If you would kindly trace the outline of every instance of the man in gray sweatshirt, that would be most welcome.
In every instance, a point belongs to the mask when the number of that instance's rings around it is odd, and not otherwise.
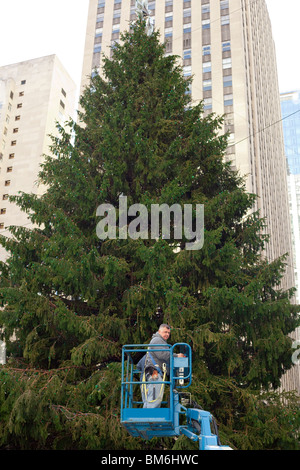
[[[147,354],[143,357],[137,366],[144,374],[141,375],[146,379],[147,383],[142,385],[142,399],[143,397],[144,408],[155,408],[160,407],[162,401],[164,384],[159,384],[154,382],[165,380],[164,379],[165,372],[169,372],[170,360],[170,349],[167,341],[170,335],[170,327],[166,324],[162,324],[157,332],[153,334]],[[177,357],[184,357],[184,354],[176,354]]]

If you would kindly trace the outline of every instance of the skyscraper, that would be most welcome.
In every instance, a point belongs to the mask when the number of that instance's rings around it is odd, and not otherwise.
[[[288,167],[288,180],[289,198],[291,219],[293,248],[293,264],[295,271],[295,276],[297,291],[297,303],[300,303],[300,288],[299,279],[300,273],[300,111],[300,91],[296,91],[281,94],[281,104],[283,124],[284,141]]]
[[[256,208],[260,210],[260,215],[266,218],[266,231],[271,237],[264,254],[271,261],[286,253],[289,254],[286,273],[281,286],[287,288],[294,286],[294,275],[292,267],[292,250],[289,214],[286,159],[285,159],[275,50],[272,35],[271,25],[265,0],[148,0],[148,8],[155,25],[155,29],[160,31],[161,39],[166,45],[166,54],[173,54],[179,56],[185,76],[193,75],[193,81],[190,92],[194,103],[203,100],[205,114],[211,112],[225,116],[223,132],[229,132],[229,143],[226,157],[245,178],[247,191],[258,195]],[[114,43],[120,41],[120,32],[130,28],[130,23],[136,19],[136,0],[90,0],[82,76],[82,88],[88,84],[90,75],[95,71],[101,74],[101,59],[103,54],[109,57],[112,53]],[[296,388],[300,389],[298,373]]]
[[[56,56],[52,55],[1,67],[0,68],[0,163],[1,168],[0,177],[0,233],[9,237],[9,232],[6,227],[10,225],[29,225],[27,215],[21,211],[17,206],[8,200],[8,195],[15,195],[20,191],[40,194],[45,189],[36,185],[40,165],[43,160],[43,155],[50,153],[49,146],[51,142],[49,135],[57,133],[56,121],[63,122],[74,114],[76,86]],[[6,255],[5,251],[1,247],[0,258],[5,259]]]
[[[282,93],[280,98],[281,104],[284,140],[285,152],[287,160],[289,202],[292,233],[293,259],[293,265],[295,276],[295,285],[297,289],[296,296],[296,303],[300,305],[300,91]],[[300,342],[300,328],[298,328],[295,337],[295,345],[299,350]],[[300,369],[298,366],[298,378],[300,374]]]

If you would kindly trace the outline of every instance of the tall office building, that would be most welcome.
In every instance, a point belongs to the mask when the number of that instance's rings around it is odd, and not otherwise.
[[[296,296],[296,303],[300,305],[300,90],[296,91],[284,93],[280,94],[282,116],[285,152],[287,160],[289,202],[292,233],[293,259],[293,265],[295,276],[295,285],[297,289]],[[295,345],[299,350],[300,340],[300,328],[298,328],[295,337],[296,340]],[[298,367],[299,375],[300,372]]]
[[[166,54],[174,54],[180,57],[185,76],[193,75],[194,79],[191,88],[192,101],[196,103],[203,99],[205,113],[213,112],[219,115],[225,115],[223,131],[230,132],[229,143],[226,156],[245,178],[247,191],[258,195],[257,206],[262,217],[266,218],[266,232],[272,236],[264,254],[271,260],[289,252],[288,264],[282,287],[287,288],[294,286],[291,251],[291,232],[289,214],[286,159],[285,160],[275,49],[272,37],[272,30],[265,0],[254,1],[244,0],[149,0],[148,5],[156,30],[160,31],[162,41],[166,43]],[[130,28],[130,23],[136,19],[136,0],[90,0],[88,18],[81,88],[88,84],[90,75],[95,71],[101,74],[101,59],[103,54],[109,57],[115,42],[120,40],[120,32]],[[299,382],[295,385],[300,390]]]
[[[300,305],[300,111],[300,91],[295,91],[281,94],[281,104],[283,123],[284,142],[288,168],[288,181],[289,199],[291,220],[293,249],[293,263],[295,274],[295,278],[297,290],[297,296],[296,301]]]
[[[29,225],[27,217],[15,204],[9,202],[8,195],[16,195],[19,191],[40,194],[46,189],[37,185],[39,167],[43,160],[43,155],[50,153],[49,146],[51,142],[49,134],[57,135],[56,121],[63,122],[71,116],[74,117],[76,86],[56,56],[48,56],[0,67],[0,191],[0,233],[9,237],[9,232],[6,227],[10,225]],[[1,246],[0,259],[6,259],[6,253]]]

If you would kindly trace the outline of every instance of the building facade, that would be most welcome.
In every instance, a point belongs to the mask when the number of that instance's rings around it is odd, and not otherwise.
[[[300,215],[300,90],[280,94],[283,127],[285,154],[287,159],[289,203],[291,223],[292,233],[293,259],[293,265],[295,276],[295,285],[297,289],[296,296],[296,303],[300,305]],[[295,334],[295,350],[299,350],[300,344],[300,328]],[[298,367],[299,375],[300,372]]]
[[[286,273],[282,283],[283,288],[293,287],[295,283],[292,265],[292,249],[287,180],[287,170],[284,147],[276,58],[271,25],[265,0],[255,1],[239,0],[149,0],[148,5],[156,30],[160,31],[161,39],[166,45],[166,54],[179,55],[185,76],[194,76],[190,91],[193,103],[203,100],[204,112],[224,115],[224,127],[222,131],[230,133],[226,157],[245,179],[247,191],[258,195],[256,208],[266,220],[265,232],[270,234],[270,241],[266,247],[264,255],[271,261],[288,252]],[[114,43],[120,40],[120,32],[130,29],[130,23],[136,19],[136,0],[90,0],[82,75],[81,90],[89,83],[89,78],[93,72],[101,73],[101,62],[103,54],[109,57],[112,52]],[[291,388],[299,388],[299,372],[292,379]]]
[[[295,273],[295,279],[297,290],[297,295],[296,302],[300,305],[300,286],[299,282],[300,270],[300,110],[300,91],[295,91],[281,94],[281,104],[285,151],[288,169],[288,180],[289,200],[291,221],[293,249],[293,265]]]
[[[65,122],[70,116],[74,117],[76,86],[56,56],[52,55],[1,67],[0,68],[0,191],[0,233],[9,237],[8,225],[30,225],[26,215],[14,204],[9,202],[8,195],[16,195],[19,191],[40,194],[46,189],[37,185],[39,168],[45,154],[50,155],[49,146],[52,142],[48,134],[57,135],[56,122]],[[0,259],[6,259],[6,254],[3,249],[0,253]]]

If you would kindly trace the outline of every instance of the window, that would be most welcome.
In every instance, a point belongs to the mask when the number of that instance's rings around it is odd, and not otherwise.
[[[208,55],[212,54],[211,53],[211,46],[209,45],[205,46],[203,46],[203,56]]]
[[[18,103],[20,104],[17,104],[17,108],[19,109],[22,108],[22,103]]]
[[[14,128],[13,131],[13,133],[18,133],[19,129],[18,128]]]
[[[232,85],[232,75],[227,76],[223,77],[223,86],[226,87],[231,87]]]
[[[221,0],[220,2],[220,6],[221,10],[228,9],[229,7],[229,0]]]
[[[0,229],[4,229],[4,223],[0,222]]]
[[[5,182],[5,186],[9,186],[10,184],[10,180],[6,180]]]
[[[11,142],[11,146],[15,146],[17,142],[16,140],[12,141]]]
[[[113,15],[113,24],[120,24],[121,18],[121,10],[115,10],[114,14]]]
[[[223,68],[223,69],[227,69],[232,67],[232,63],[231,58],[226,58],[222,60]]]
[[[6,212],[6,208],[1,208],[0,210],[0,214],[5,214]]]
[[[22,116],[19,115],[15,116],[15,121],[19,121],[21,117]]]
[[[62,93],[64,97],[66,97],[66,93],[64,89],[62,87],[61,92]]]
[[[171,27],[169,28],[165,28],[165,35],[166,39],[167,37],[171,37],[173,34],[173,28]]]
[[[225,15],[221,17],[221,26],[226,25],[230,24],[229,23],[229,15]]]
[[[60,106],[64,109],[65,109],[65,105],[63,101],[61,99],[60,102]]]
[[[21,83],[21,85],[25,85],[26,84],[26,80],[22,80]]]
[[[203,83],[203,91],[210,91],[212,88],[212,81],[210,80],[204,80]]]
[[[19,93],[19,97],[25,96],[24,95],[24,91],[20,92]]]
[[[202,14],[205,14],[210,12],[210,4],[208,3],[203,5],[202,6]]]
[[[191,33],[191,23],[188,23],[184,25],[183,32],[184,34],[189,33]]]
[[[228,42],[223,42],[222,45],[222,52],[226,52],[231,50],[231,45],[230,41]]]
[[[192,71],[192,67],[190,66],[187,66],[183,67],[183,75],[186,76],[191,76]]]
[[[183,41],[183,48],[184,50],[190,48],[191,46],[191,38],[184,38]]]
[[[14,94],[11,90],[10,95],[10,99],[13,99],[14,95]]]
[[[210,27],[210,19],[205,19],[207,20],[203,20],[202,23],[202,29],[209,29]]]
[[[8,194],[3,194],[2,199],[3,200],[8,200]]]
[[[207,98],[203,100],[204,104],[204,110],[212,109],[212,98]]]
[[[15,153],[11,153],[10,155],[9,153],[9,159],[13,159],[15,157]]]
[[[189,59],[191,59],[192,55],[191,54],[191,49],[187,49],[183,51],[183,58],[184,60]]]
[[[212,68],[211,67],[211,62],[206,62],[202,64],[202,69],[203,73],[211,72]]]
[[[12,172],[13,168],[12,165],[11,167],[7,167],[7,173],[10,172]]]
[[[233,104],[233,95],[231,94],[227,94],[229,95],[224,95],[224,106],[232,106]]]

